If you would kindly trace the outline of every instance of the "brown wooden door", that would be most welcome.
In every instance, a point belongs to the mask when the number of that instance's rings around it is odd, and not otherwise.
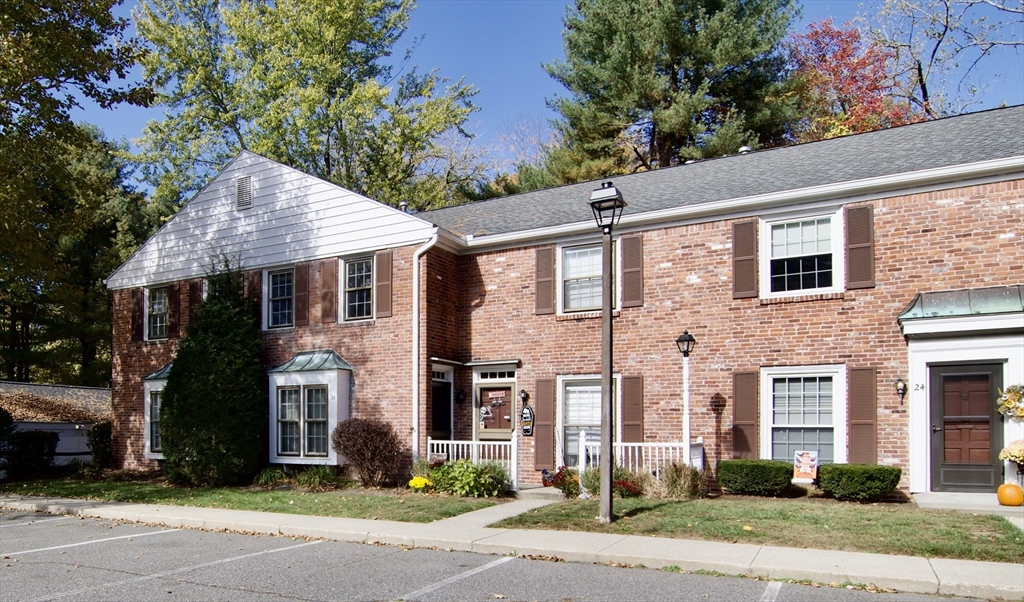
[[[1001,365],[970,365],[932,367],[930,388],[931,402],[932,490],[937,491],[970,491],[981,492],[994,491],[1003,479],[998,453],[1002,445],[1002,419],[996,411],[997,384],[1003,382]]]
[[[506,430],[511,429],[513,424],[512,415],[516,409],[513,400],[511,387],[496,387],[494,388],[480,388],[480,421],[482,430]]]

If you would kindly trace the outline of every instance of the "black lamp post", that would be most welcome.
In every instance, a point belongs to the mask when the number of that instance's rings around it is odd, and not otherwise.
[[[602,275],[603,299],[602,310],[602,394],[600,480],[600,512],[598,520],[604,524],[612,521],[612,483],[614,414],[613,409],[612,384],[612,341],[613,284],[612,279],[613,264],[612,257],[612,229],[618,222],[626,205],[620,192],[609,182],[604,182],[600,188],[591,193],[590,204],[597,224],[603,233],[602,258],[603,262]]]
[[[690,393],[689,356],[691,352],[696,344],[695,338],[684,329],[684,333],[676,339],[676,343],[679,350],[683,355],[683,377],[684,381],[683,400],[683,439],[686,446],[686,460],[688,466],[691,463],[690,454],[691,430],[690,417]]]

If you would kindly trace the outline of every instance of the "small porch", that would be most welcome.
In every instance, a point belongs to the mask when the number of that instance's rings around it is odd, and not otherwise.
[[[635,472],[648,472],[660,480],[662,466],[676,462],[683,462],[699,470],[704,468],[704,446],[703,439],[699,438],[688,446],[684,442],[646,443],[615,442],[613,446],[616,465]],[[476,463],[493,462],[503,466],[509,473],[510,480],[517,491],[520,487],[519,468],[519,436],[507,441],[462,441],[427,438],[427,459],[457,460],[466,459]],[[580,433],[580,446],[587,451],[580,456],[580,464],[576,468],[582,472],[600,465],[600,441],[588,440],[585,431]]]

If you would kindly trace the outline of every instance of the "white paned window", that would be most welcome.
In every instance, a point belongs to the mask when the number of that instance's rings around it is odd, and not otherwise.
[[[372,317],[373,257],[345,261],[344,307],[345,319],[350,320],[366,319]]]
[[[281,270],[269,272],[268,324],[270,328],[293,326],[293,296],[294,292],[293,283],[294,274],[292,269]]]
[[[149,410],[148,414],[149,418],[150,451],[154,453],[158,453],[162,452],[162,445],[160,429],[160,411],[162,399],[162,390],[153,390],[149,392]]]
[[[600,244],[583,246],[563,248],[562,266],[563,308],[565,312],[601,309],[602,305],[602,246]]]
[[[768,221],[762,221],[761,239],[762,243],[762,263],[760,267],[762,296],[777,297],[799,294],[837,292],[843,290],[845,276],[843,262],[842,220],[840,211],[823,215]]]
[[[162,438],[160,418],[160,410],[162,405],[163,391],[167,381],[163,379],[143,380],[143,395],[142,399],[143,405],[144,433],[144,456],[149,459],[163,459],[162,446]]]
[[[167,338],[168,312],[168,287],[147,289],[147,339],[158,339]]]
[[[817,451],[819,463],[846,462],[846,383],[845,366],[815,366],[801,368],[767,368],[762,370],[762,442],[761,457],[793,463],[796,451]]]
[[[278,428],[278,453],[282,455],[298,455],[300,450],[300,388],[280,388],[278,392],[277,424]]]
[[[305,397],[304,418],[303,429],[305,433],[305,455],[327,456],[328,428],[327,424],[328,418],[328,390],[326,386],[308,387],[304,389]]]
[[[566,466],[574,467],[578,465],[580,451],[579,446],[579,432],[586,429],[588,441],[595,442],[600,440],[601,427],[601,381],[566,381],[564,385],[563,400],[563,461]]]

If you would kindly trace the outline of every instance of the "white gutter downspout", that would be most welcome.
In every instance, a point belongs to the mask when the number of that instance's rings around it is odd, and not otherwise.
[[[420,289],[420,259],[422,255],[436,244],[439,237],[438,228],[435,227],[431,238],[421,247],[415,251],[413,256],[412,307],[412,416],[413,423],[412,430],[412,456],[414,461],[419,458],[418,446],[420,431],[419,424],[420,414],[419,410],[420,400],[419,392],[420,380]]]

